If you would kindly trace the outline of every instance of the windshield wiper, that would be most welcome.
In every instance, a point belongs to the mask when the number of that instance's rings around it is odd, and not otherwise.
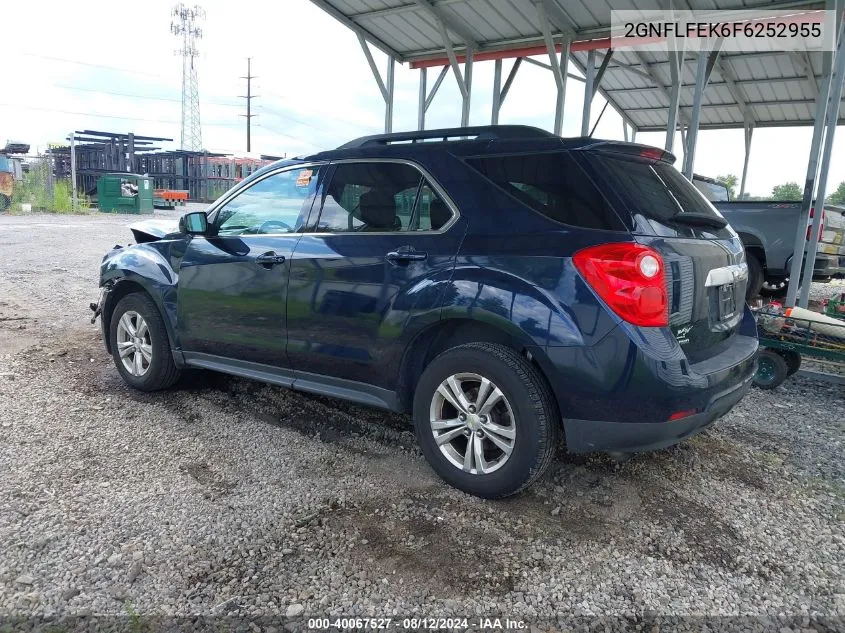
[[[682,212],[674,215],[668,218],[669,221],[696,226],[706,226],[716,228],[723,228],[727,226],[729,222],[720,216],[694,212]]]

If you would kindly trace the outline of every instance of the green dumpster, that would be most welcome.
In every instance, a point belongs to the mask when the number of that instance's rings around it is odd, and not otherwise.
[[[101,212],[109,212],[133,214],[153,213],[153,185],[149,176],[127,173],[112,173],[101,176],[97,183],[98,207]]]

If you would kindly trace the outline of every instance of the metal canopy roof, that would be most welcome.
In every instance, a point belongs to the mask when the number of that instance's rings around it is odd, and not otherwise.
[[[439,23],[443,23],[458,59],[470,47],[476,60],[546,54],[540,20],[533,0],[311,0],[317,5],[399,62],[410,62],[412,67],[448,65]],[[791,52],[771,53],[721,53],[703,96],[700,129],[738,128],[749,122],[758,127],[813,125],[822,67],[822,55]],[[642,131],[665,131],[667,124],[671,84],[669,54],[628,48],[614,51],[598,90],[634,129]],[[590,49],[599,51],[597,64],[609,46],[610,0],[546,0],[547,14],[555,34],[568,33],[572,40],[570,60],[583,72]],[[763,8],[774,10],[824,8],[824,2],[805,0],[692,0],[674,3],[677,9],[692,8],[701,10]],[[696,55],[687,55],[683,63],[680,103],[681,124],[690,119],[684,108],[691,108],[696,77]],[[612,0],[613,9],[658,9],[662,3],[657,0]],[[845,113],[840,105],[840,122],[845,122]]]

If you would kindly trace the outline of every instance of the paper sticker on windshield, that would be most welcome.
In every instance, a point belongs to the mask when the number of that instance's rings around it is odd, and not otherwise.
[[[310,183],[313,174],[313,170],[303,170],[298,176],[295,184],[298,187],[307,187]]]

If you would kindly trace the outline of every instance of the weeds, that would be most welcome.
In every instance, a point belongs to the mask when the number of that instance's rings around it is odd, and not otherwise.
[[[71,182],[67,180],[52,181],[49,162],[32,163],[28,172],[24,174],[23,182],[16,183],[13,193],[11,211],[16,212],[22,212],[21,204],[30,204],[33,211],[60,213],[73,213]],[[84,212],[90,205],[90,199],[85,194],[78,194],[78,209]]]

